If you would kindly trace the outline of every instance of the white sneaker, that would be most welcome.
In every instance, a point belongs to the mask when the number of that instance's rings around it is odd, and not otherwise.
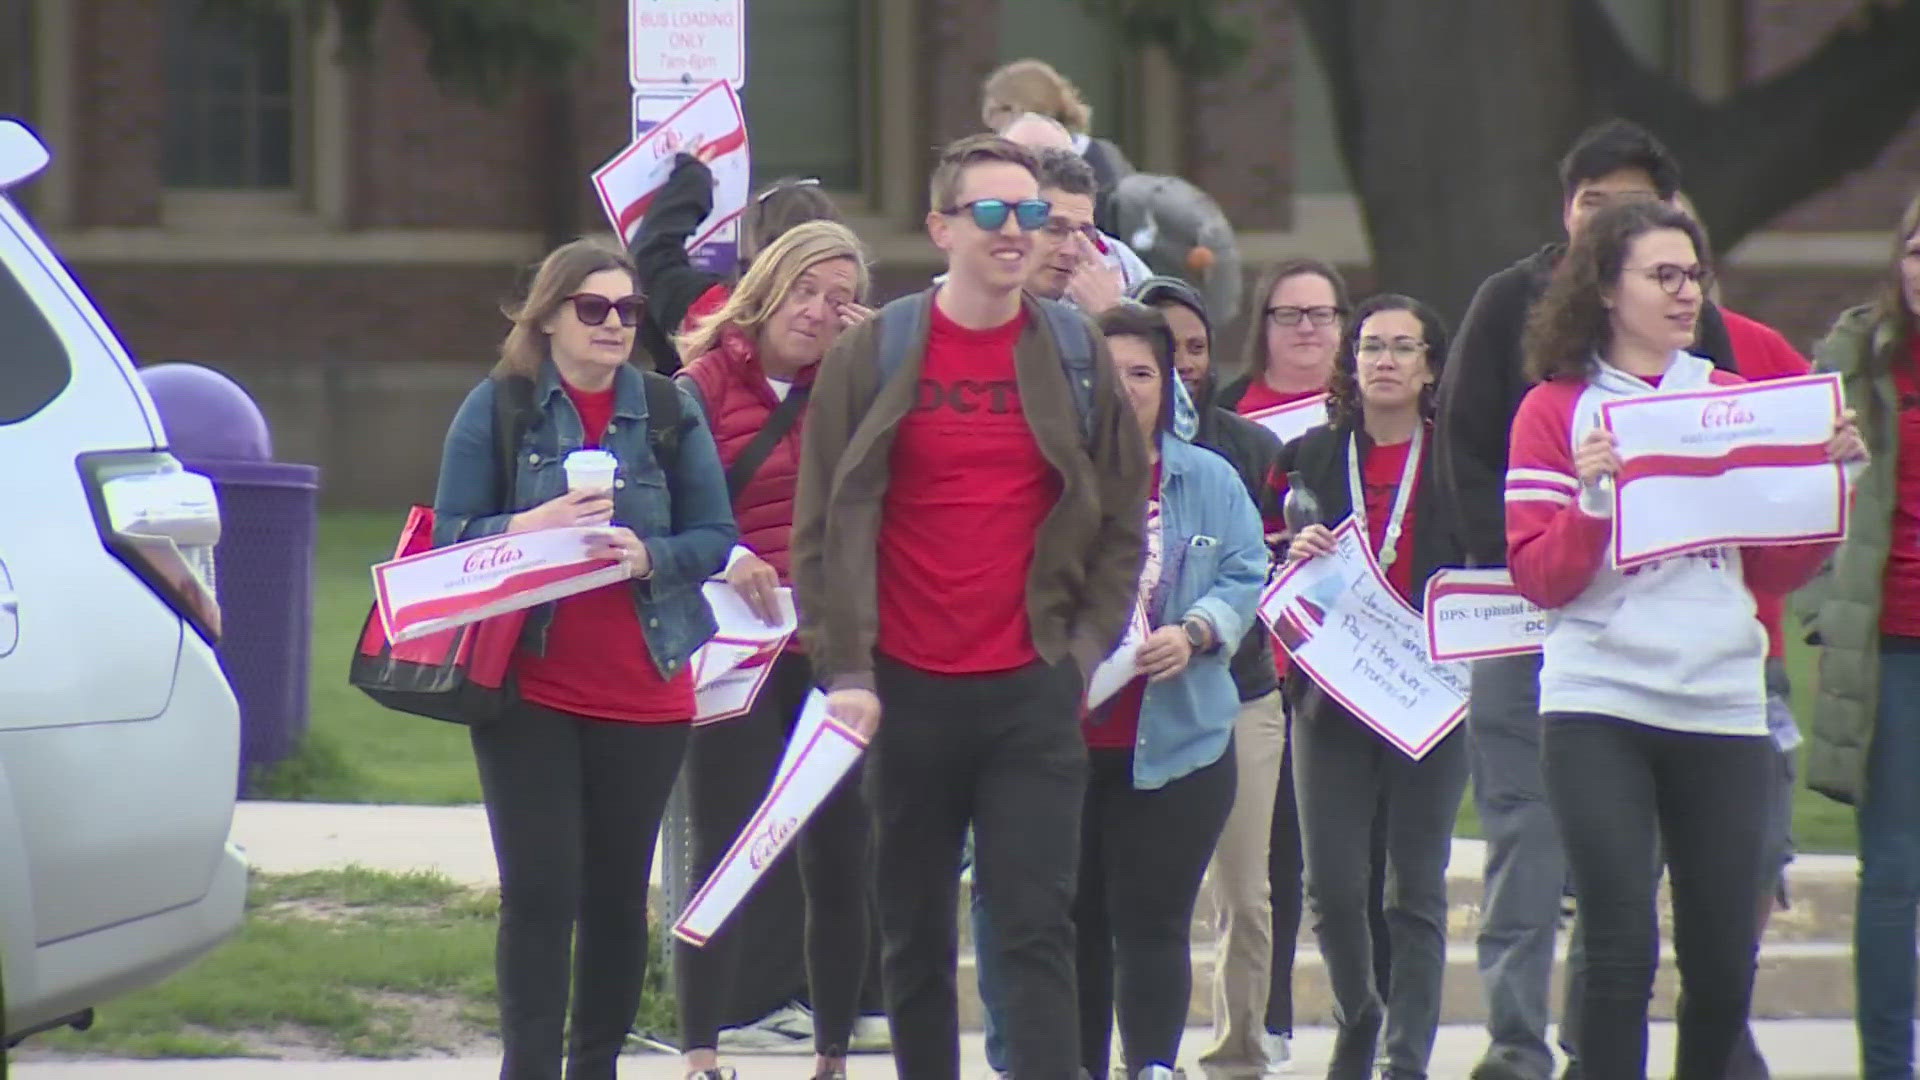
[[[1264,1034],[1263,1041],[1267,1061],[1266,1074],[1271,1075],[1291,1073],[1292,1059],[1289,1036],[1269,1031]]]

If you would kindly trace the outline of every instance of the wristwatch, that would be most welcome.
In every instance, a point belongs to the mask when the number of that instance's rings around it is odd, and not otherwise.
[[[1200,616],[1194,615],[1183,620],[1182,629],[1191,648],[1195,653],[1209,652],[1217,640],[1210,623]]]

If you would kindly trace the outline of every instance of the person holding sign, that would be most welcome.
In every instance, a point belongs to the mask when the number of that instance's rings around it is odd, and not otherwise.
[[[713,211],[715,178],[705,159],[683,151],[675,156],[672,171],[650,204],[629,249],[649,302],[641,340],[662,374],[674,374],[684,359],[673,338],[693,330],[695,322],[720,310],[737,281],[694,267],[686,247]],[[798,224],[818,220],[841,222],[841,213],[816,180],[784,178],[767,185],[754,195],[740,216],[739,273],[745,275],[756,255]],[[843,314],[849,322],[871,313],[856,305]]]
[[[509,675],[519,700],[500,718],[470,731],[500,877],[499,983],[504,1080],[551,1080],[560,1076],[563,1050],[569,1077],[610,1080],[640,1000],[647,954],[647,896],[655,843],[666,803],[679,771],[694,710],[694,684],[688,660],[716,629],[700,587],[721,566],[737,535],[713,438],[689,394],[628,362],[644,306],[626,255],[611,243],[584,239],[559,247],[541,263],[524,302],[516,306],[495,374],[468,395],[449,429],[434,505],[436,545],[554,527],[603,526],[602,555],[623,561],[632,578],[532,609]],[[591,483],[572,455],[584,454],[605,467]]]
[[[1815,351],[1817,369],[1841,374],[1848,403],[1858,410],[1873,459],[1859,477],[1851,530],[1828,572],[1793,599],[1821,651],[1819,686],[1805,761],[1809,787],[1856,808],[1862,865],[1855,928],[1856,1019],[1862,1053],[1861,1076],[1874,1080],[1914,1075],[1915,913],[1920,904],[1920,705],[1920,530],[1920,199],[1918,194],[1897,224],[1890,261],[1873,302],[1845,312]]]
[[[1362,1080],[1370,1074],[1384,1025],[1389,1076],[1425,1076],[1439,1021],[1448,911],[1446,880],[1453,824],[1469,778],[1464,735],[1457,727],[1417,760],[1390,744],[1315,683],[1294,678],[1288,692],[1293,701],[1293,763],[1304,845],[1307,894],[1336,1006],[1338,1029],[1329,1080]],[[1383,294],[1359,306],[1329,389],[1330,422],[1282,449],[1281,465],[1320,508],[1324,521],[1304,527],[1293,540],[1288,556],[1295,561],[1333,552],[1335,541],[1329,528],[1351,514],[1364,523],[1369,544],[1395,593],[1418,609],[1432,573],[1463,558],[1431,478],[1433,395],[1447,349],[1446,329],[1431,308],[1408,297]],[[1385,816],[1388,891],[1384,906],[1392,964],[1385,1003],[1374,983],[1374,953],[1389,943],[1374,941],[1369,918],[1370,838],[1377,813]]]
[[[1233,734],[1240,703],[1228,663],[1251,624],[1267,570],[1267,554],[1257,512],[1236,470],[1224,459],[1173,434],[1174,339],[1163,314],[1128,300],[1099,317],[1122,389],[1149,447],[1154,477],[1146,512],[1147,552],[1138,598],[1151,630],[1138,650],[1134,677],[1106,702],[1096,702],[1083,725],[1091,766],[1083,812],[1076,916],[1082,1065],[1093,1077],[1107,1077],[1116,1004],[1128,1077],[1172,1077],[1191,997],[1190,926],[1203,875],[1233,803],[1236,785]]]
[[[832,717],[873,738],[864,774],[875,823],[885,990],[897,1071],[908,1080],[950,1080],[959,1070],[956,968],[959,860],[969,824],[975,832],[975,870],[999,943],[1010,1072],[1034,1080],[1068,1080],[1079,1075],[1071,912],[1088,764],[1077,709],[1093,669],[1119,645],[1136,607],[1149,469],[1140,429],[1122,402],[1104,341],[1080,313],[1025,294],[1038,234],[1050,217],[1030,151],[996,136],[971,136],[946,147],[930,181],[929,236],[947,257],[947,277],[934,289],[897,300],[841,337],[821,365],[809,403],[793,531],[793,576],[805,640]]]
[[[679,377],[711,422],[742,537],[727,565],[726,580],[748,607],[771,627],[782,621],[777,593],[789,580],[789,543],[801,449],[803,412],[820,360],[841,334],[841,312],[863,301],[869,284],[864,251],[853,233],[837,222],[810,221],[791,228],[759,254],[721,307],[679,340],[688,362]],[[855,769],[809,820],[796,841],[806,900],[805,945],[818,1077],[843,1076],[866,962],[869,929],[866,902],[868,832]],[[783,651],[747,714],[697,727],[688,746],[685,778],[693,840],[690,881],[706,881],[767,793],[812,686],[811,666],[797,645]],[[736,922],[699,947],[678,941],[674,966],[681,1043],[690,1075],[716,1076],[716,1049],[729,987],[745,972]]]
[[[1765,812],[1776,754],[1767,727],[1764,673],[1766,637],[1756,617],[1755,592],[1786,592],[1812,577],[1833,543],[1712,548],[1617,570],[1607,557],[1614,526],[1609,488],[1622,468],[1613,435],[1598,426],[1603,402],[1742,382],[1689,352],[1710,276],[1706,243],[1691,217],[1651,200],[1615,203],[1595,212],[1575,238],[1528,323],[1525,339],[1529,375],[1540,382],[1521,403],[1512,431],[1506,486],[1508,562],[1518,592],[1550,613],[1540,678],[1544,770],[1549,804],[1567,852],[1580,909],[1587,968],[1576,1051],[1585,1076],[1645,1076],[1649,995],[1658,961],[1655,836],[1667,854],[1683,1000],[1676,1076],[1723,1077],[1746,1024],[1759,937],[1756,920],[1768,828]],[[1849,415],[1836,419],[1826,456],[1841,463],[1866,457]]]

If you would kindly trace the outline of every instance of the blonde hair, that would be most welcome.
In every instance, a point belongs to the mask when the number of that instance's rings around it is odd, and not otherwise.
[[[840,222],[814,220],[791,227],[757,256],[720,310],[700,320],[691,331],[676,338],[676,345],[687,362],[712,350],[719,342],[722,331],[729,325],[754,338],[786,299],[805,271],[823,262],[840,258],[852,258],[856,267],[856,299],[864,299],[870,283],[864,250],[855,234]]]
[[[523,301],[502,306],[502,312],[513,324],[500,347],[500,357],[492,372],[496,377],[519,376],[534,378],[549,355],[550,341],[542,326],[590,275],[607,270],[623,270],[638,288],[636,268],[624,250],[609,238],[585,237],[562,245],[547,255],[538,265]]]
[[[1083,99],[1077,87],[1054,67],[1042,60],[1029,58],[1011,62],[994,71],[984,82],[982,93],[982,120],[988,128],[998,130],[1023,113],[1032,112],[1056,120],[1076,135],[1087,134],[1091,127],[1092,109]]]

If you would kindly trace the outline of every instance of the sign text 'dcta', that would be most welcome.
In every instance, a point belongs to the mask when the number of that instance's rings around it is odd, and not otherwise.
[[[745,0],[629,0],[629,55],[630,83],[637,88],[666,85],[696,86],[717,81],[729,82],[736,90],[744,85],[746,73],[745,32]]]

